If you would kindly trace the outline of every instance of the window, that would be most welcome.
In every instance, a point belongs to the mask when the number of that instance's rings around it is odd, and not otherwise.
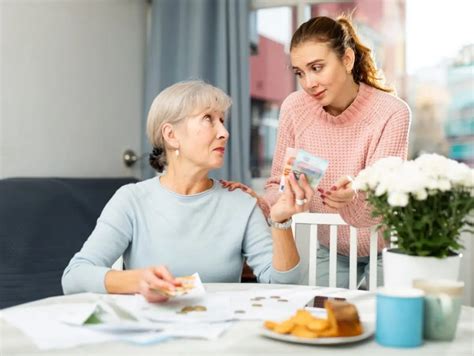
[[[251,102],[251,172],[253,178],[266,178],[270,175],[270,171],[278,126],[279,109],[282,102],[290,93],[296,90],[296,82],[293,75],[289,69],[289,43],[295,27],[294,18],[294,9],[290,7],[277,7],[279,8],[258,9],[256,14],[258,41],[250,60],[250,74],[251,82],[250,86]]]

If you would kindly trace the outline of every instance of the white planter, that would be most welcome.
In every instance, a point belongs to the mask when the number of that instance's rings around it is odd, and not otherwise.
[[[395,252],[397,249],[384,249],[382,253],[383,255],[383,264],[384,286],[388,288],[412,288],[412,281],[415,279],[439,279],[458,280],[459,273],[462,254],[457,255],[444,258],[413,256]]]

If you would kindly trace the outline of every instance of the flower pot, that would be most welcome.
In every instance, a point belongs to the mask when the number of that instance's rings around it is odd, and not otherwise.
[[[412,256],[402,253],[397,249],[383,249],[383,264],[384,286],[390,288],[411,288],[413,279],[439,279],[458,280],[460,265],[462,254],[459,254],[443,258],[416,256]]]

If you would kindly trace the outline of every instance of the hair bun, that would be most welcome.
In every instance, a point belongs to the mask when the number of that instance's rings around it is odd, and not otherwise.
[[[164,160],[165,162],[164,155],[164,149],[160,147],[153,147],[152,153],[149,156],[149,162],[152,167],[159,172],[163,172],[163,171],[165,167]]]
[[[163,154],[163,148],[154,147],[151,155],[155,156],[159,156]]]

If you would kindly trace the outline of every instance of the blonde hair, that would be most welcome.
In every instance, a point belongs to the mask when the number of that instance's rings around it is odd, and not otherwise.
[[[163,90],[154,100],[151,106],[147,119],[147,133],[148,139],[153,147],[153,152],[150,156],[149,162],[157,171],[161,172],[167,164],[165,144],[162,132],[162,126],[167,123],[174,124],[178,124],[187,118],[198,114],[206,110],[222,112],[226,113],[232,103],[230,97],[220,89],[204,82],[200,80],[190,80],[176,83]]]

